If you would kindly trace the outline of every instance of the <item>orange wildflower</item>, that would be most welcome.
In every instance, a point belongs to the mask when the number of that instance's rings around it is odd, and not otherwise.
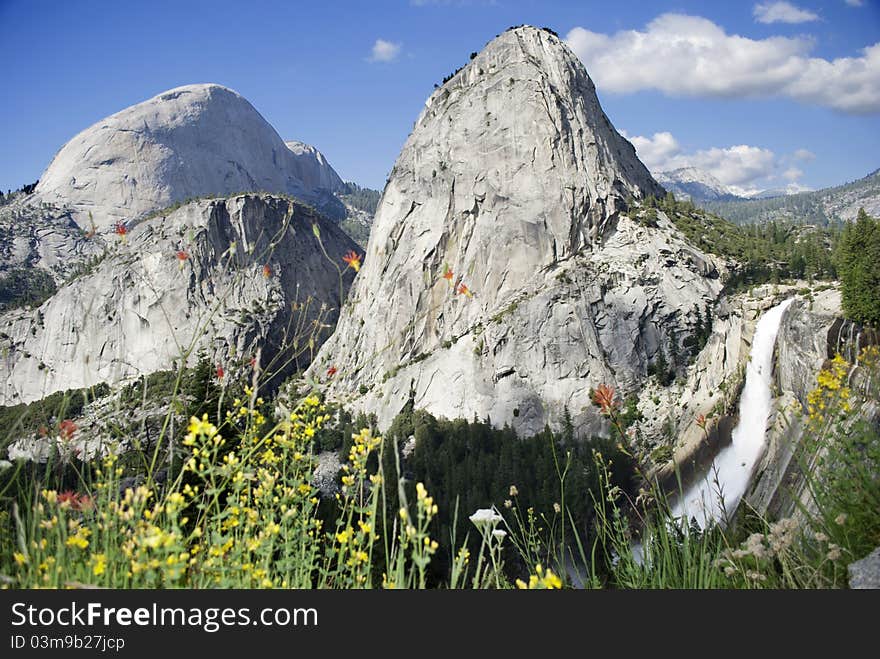
[[[338,370],[335,366],[331,366],[327,371],[327,377],[333,377],[338,371]]]
[[[352,250],[351,250],[341,259],[350,267],[358,273],[361,266],[361,256]]]
[[[699,414],[696,418],[696,422],[697,426],[704,430],[706,429],[707,420],[705,415],[703,414]]]
[[[614,389],[606,384],[600,384],[592,393],[592,402],[600,408],[600,412],[606,415],[611,413],[619,404],[615,397]]]
[[[446,265],[444,263],[444,271],[443,278],[450,282],[451,283],[453,279],[454,275],[453,271]]]
[[[464,283],[460,283],[455,290],[456,293],[462,294],[468,297],[473,297],[473,293],[469,289]]]
[[[73,421],[69,419],[64,419],[59,425],[59,430],[61,438],[66,441],[70,441],[77,429],[76,425]]]
[[[93,507],[93,501],[90,496],[71,491],[65,491],[57,494],[57,503],[60,504],[69,503],[71,510],[80,511],[91,510]]]
[[[128,230],[124,223],[116,223],[114,228],[114,232],[124,241],[125,241],[128,231]]]
[[[270,265],[267,264],[263,266],[262,273],[265,278],[268,278],[272,276],[272,269]]]

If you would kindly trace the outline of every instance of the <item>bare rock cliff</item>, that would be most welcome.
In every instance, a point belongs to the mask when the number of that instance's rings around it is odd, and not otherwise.
[[[315,329],[313,349],[318,347],[335,320],[341,301],[351,281],[351,272],[341,279],[337,267],[345,253],[357,246],[335,225],[296,201],[267,195],[243,195],[226,199],[191,202],[165,216],[159,215],[134,225],[124,238],[115,237],[88,267],[62,284],[57,292],[39,308],[15,309],[0,315],[0,405],[33,401],[55,391],[111,383],[170,367],[203,353],[230,372],[250,366],[250,359],[261,353],[261,366],[277,372],[277,379],[307,365],[312,357],[309,341]],[[325,254],[312,231],[315,223],[319,227]]]
[[[560,420],[566,406],[582,429],[601,429],[588,397],[590,388],[608,382],[629,393],[637,389],[661,351],[668,357],[696,328],[699,314],[706,315],[720,293],[722,264],[691,246],[662,212],[654,223],[639,218],[638,200],[664,192],[603,113],[586,70],[562,41],[545,31],[523,26],[500,35],[429,98],[393,169],[377,212],[365,259],[333,337],[324,346],[313,369],[337,368],[330,391],[352,407],[376,413],[386,426],[412,395],[416,406],[447,417],[487,418],[529,434]]]

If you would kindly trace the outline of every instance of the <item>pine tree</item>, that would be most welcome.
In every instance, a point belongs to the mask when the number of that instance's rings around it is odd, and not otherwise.
[[[862,207],[855,222],[847,225],[844,229],[835,255],[837,268],[841,283],[842,303],[845,314],[855,321],[871,325],[880,325],[880,222],[868,216]]]

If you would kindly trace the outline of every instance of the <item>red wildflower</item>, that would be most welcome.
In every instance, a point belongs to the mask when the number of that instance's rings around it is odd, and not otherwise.
[[[469,289],[463,282],[455,289],[455,292],[465,295],[472,298],[473,294]]]
[[[270,265],[266,264],[267,265],[264,265],[262,269],[262,273],[265,278],[268,278],[272,276],[272,269]]]
[[[216,374],[218,379],[223,379],[225,374],[225,371],[222,365],[217,365],[216,370]]]
[[[448,266],[444,266],[444,271],[443,278],[451,282],[454,276],[453,272]]]
[[[116,223],[114,230],[116,234],[120,236],[123,240],[125,238],[128,232],[127,227],[122,223]]]
[[[341,259],[350,267],[358,273],[361,266],[361,256],[354,251],[350,251]]]
[[[599,407],[602,414],[610,414],[619,404],[615,397],[613,388],[605,384],[600,384],[592,393],[592,402]]]
[[[257,362],[256,357],[252,357],[249,362],[250,367],[252,368],[256,368],[256,366]]]
[[[176,256],[179,261],[183,261],[188,260],[189,256],[187,252],[183,250],[178,250],[176,254]]]
[[[336,367],[335,366],[331,366],[327,371],[327,377],[333,377],[338,371]]]
[[[70,508],[76,511],[92,510],[94,504],[92,498],[89,496],[68,490],[57,495],[57,503],[60,505],[69,504]]]
[[[707,420],[704,414],[699,414],[696,418],[696,422],[697,426],[704,430],[706,429]]]
[[[63,440],[68,441],[72,440],[73,436],[77,429],[76,425],[73,421],[69,419],[64,419],[59,425],[59,429],[60,435]]]

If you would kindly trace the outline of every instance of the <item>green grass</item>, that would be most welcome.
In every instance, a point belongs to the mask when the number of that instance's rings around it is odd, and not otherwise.
[[[45,466],[20,463],[5,468],[0,479],[0,576],[16,587],[317,587],[321,588],[428,587],[508,588],[571,585],[577,566],[579,582],[594,588],[821,588],[846,586],[846,564],[869,553],[880,541],[880,434],[862,418],[862,404],[875,395],[880,359],[864,353],[859,368],[867,388],[853,392],[844,385],[848,369],[838,366],[822,373],[810,405],[823,404],[822,414],[814,413],[797,459],[802,462],[803,487],[790,495],[802,503],[791,516],[768,520],[745,508],[726,530],[714,525],[706,530],[670,522],[665,497],[655,489],[642,490],[638,499],[617,485],[618,461],[596,451],[592,469],[554,452],[555,472],[542,477],[542,482],[557,481],[559,506],[555,515],[534,510],[511,488],[512,504],[486,509],[486,520],[467,523],[447,484],[437,489],[447,500],[435,500],[428,488],[435,477],[425,472],[427,487],[407,479],[395,447],[366,430],[353,432],[337,497],[322,496],[313,483],[318,443],[334,422],[318,396],[307,397],[295,410],[277,415],[247,385],[230,383],[218,402],[222,423],[193,418],[171,467],[160,480],[155,472],[141,471],[141,486],[120,487],[125,457],[111,455],[91,466],[56,451]],[[591,471],[600,486],[592,490],[591,530],[585,537],[583,519],[574,515],[570,502],[585,496],[567,475],[573,469]],[[164,391],[176,377],[164,372],[130,386],[128,390]],[[454,512],[447,542],[438,519],[441,506]],[[631,550],[637,536],[642,540],[642,559],[637,561]],[[607,408],[614,426],[620,423],[619,404]],[[433,421],[435,433],[445,426]],[[435,445],[437,437],[420,440]]]

